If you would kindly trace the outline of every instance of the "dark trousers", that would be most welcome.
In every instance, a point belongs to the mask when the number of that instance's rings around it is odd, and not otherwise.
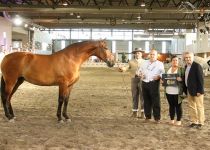
[[[142,82],[142,88],[144,103],[144,111],[146,119],[151,119],[152,113],[153,111],[153,116],[155,120],[160,120],[161,116],[160,113],[161,109],[160,104],[160,93],[159,89],[160,87],[159,80],[157,81],[153,81],[146,83],[148,82]]]
[[[143,97],[142,93],[141,82],[140,78],[131,78],[131,88],[133,103],[133,108],[132,106],[133,111],[138,111],[139,101],[140,103],[140,105],[141,109],[140,107],[141,110],[144,109],[143,103],[144,103]]]
[[[177,116],[177,121],[180,121],[181,120],[183,111],[182,110],[182,103],[178,103],[178,95],[176,95],[166,94],[166,97],[168,101],[169,105],[169,113],[171,120],[174,120],[175,116],[176,113]]]

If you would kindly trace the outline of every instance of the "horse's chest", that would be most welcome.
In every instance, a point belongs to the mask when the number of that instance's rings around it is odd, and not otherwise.
[[[71,72],[67,74],[62,74],[64,75],[60,76],[60,82],[64,82],[69,85],[73,84],[74,83],[78,80],[79,76],[79,72]]]

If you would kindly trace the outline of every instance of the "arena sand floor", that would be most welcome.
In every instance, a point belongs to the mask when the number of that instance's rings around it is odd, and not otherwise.
[[[130,150],[174,150],[178,149],[191,150],[208,150],[210,146],[210,126],[209,121],[210,115],[210,102],[209,93],[210,77],[205,77],[205,102],[206,125],[201,130],[188,128],[189,121],[187,103],[185,99],[183,103],[184,114],[183,119],[183,127],[172,126],[167,123],[169,121],[168,110],[168,105],[166,100],[163,95],[163,89],[161,86],[161,93],[162,119],[160,124],[156,124],[152,122],[147,123],[142,119],[130,119],[131,109],[130,78],[128,73],[119,73],[115,68],[82,68],[80,79],[73,88],[69,103],[68,111],[71,115],[72,122],[68,123],[58,124],[56,115],[58,94],[58,87],[43,87],[30,84],[26,82],[18,88],[12,99],[13,108],[17,118],[15,123],[10,123],[5,119],[2,106],[0,109],[0,150],[67,150],[71,149],[78,150]]]

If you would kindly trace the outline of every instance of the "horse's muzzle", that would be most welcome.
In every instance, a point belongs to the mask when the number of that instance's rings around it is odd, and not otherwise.
[[[115,65],[115,61],[111,61],[107,60],[106,63],[108,67],[113,67]]]

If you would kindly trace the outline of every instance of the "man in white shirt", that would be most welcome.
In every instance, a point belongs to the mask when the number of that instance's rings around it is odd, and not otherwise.
[[[160,84],[160,79],[162,75],[165,71],[164,72],[164,67],[163,63],[157,60],[158,54],[156,50],[151,50],[149,54],[149,60],[146,60],[141,66],[138,70],[137,73],[142,79],[142,90],[144,102],[144,111],[146,119],[146,120],[150,120],[152,116],[152,112],[153,114],[154,119],[158,124],[160,121],[161,116],[160,113],[161,108],[160,105],[160,90],[159,92]]]
[[[141,80],[136,74],[137,68],[140,67],[144,60],[143,58],[142,60],[142,52],[145,52],[141,49],[136,49],[132,52],[134,55],[134,59],[130,60],[127,66],[125,66],[119,67],[119,71],[122,72],[124,72],[128,70],[130,72],[131,80],[131,89],[133,102],[132,111],[132,115],[131,117],[144,117],[144,111],[143,104],[144,102],[142,94],[141,84]],[[140,103],[141,115],[138,116],[138,107],[140,101]]]

